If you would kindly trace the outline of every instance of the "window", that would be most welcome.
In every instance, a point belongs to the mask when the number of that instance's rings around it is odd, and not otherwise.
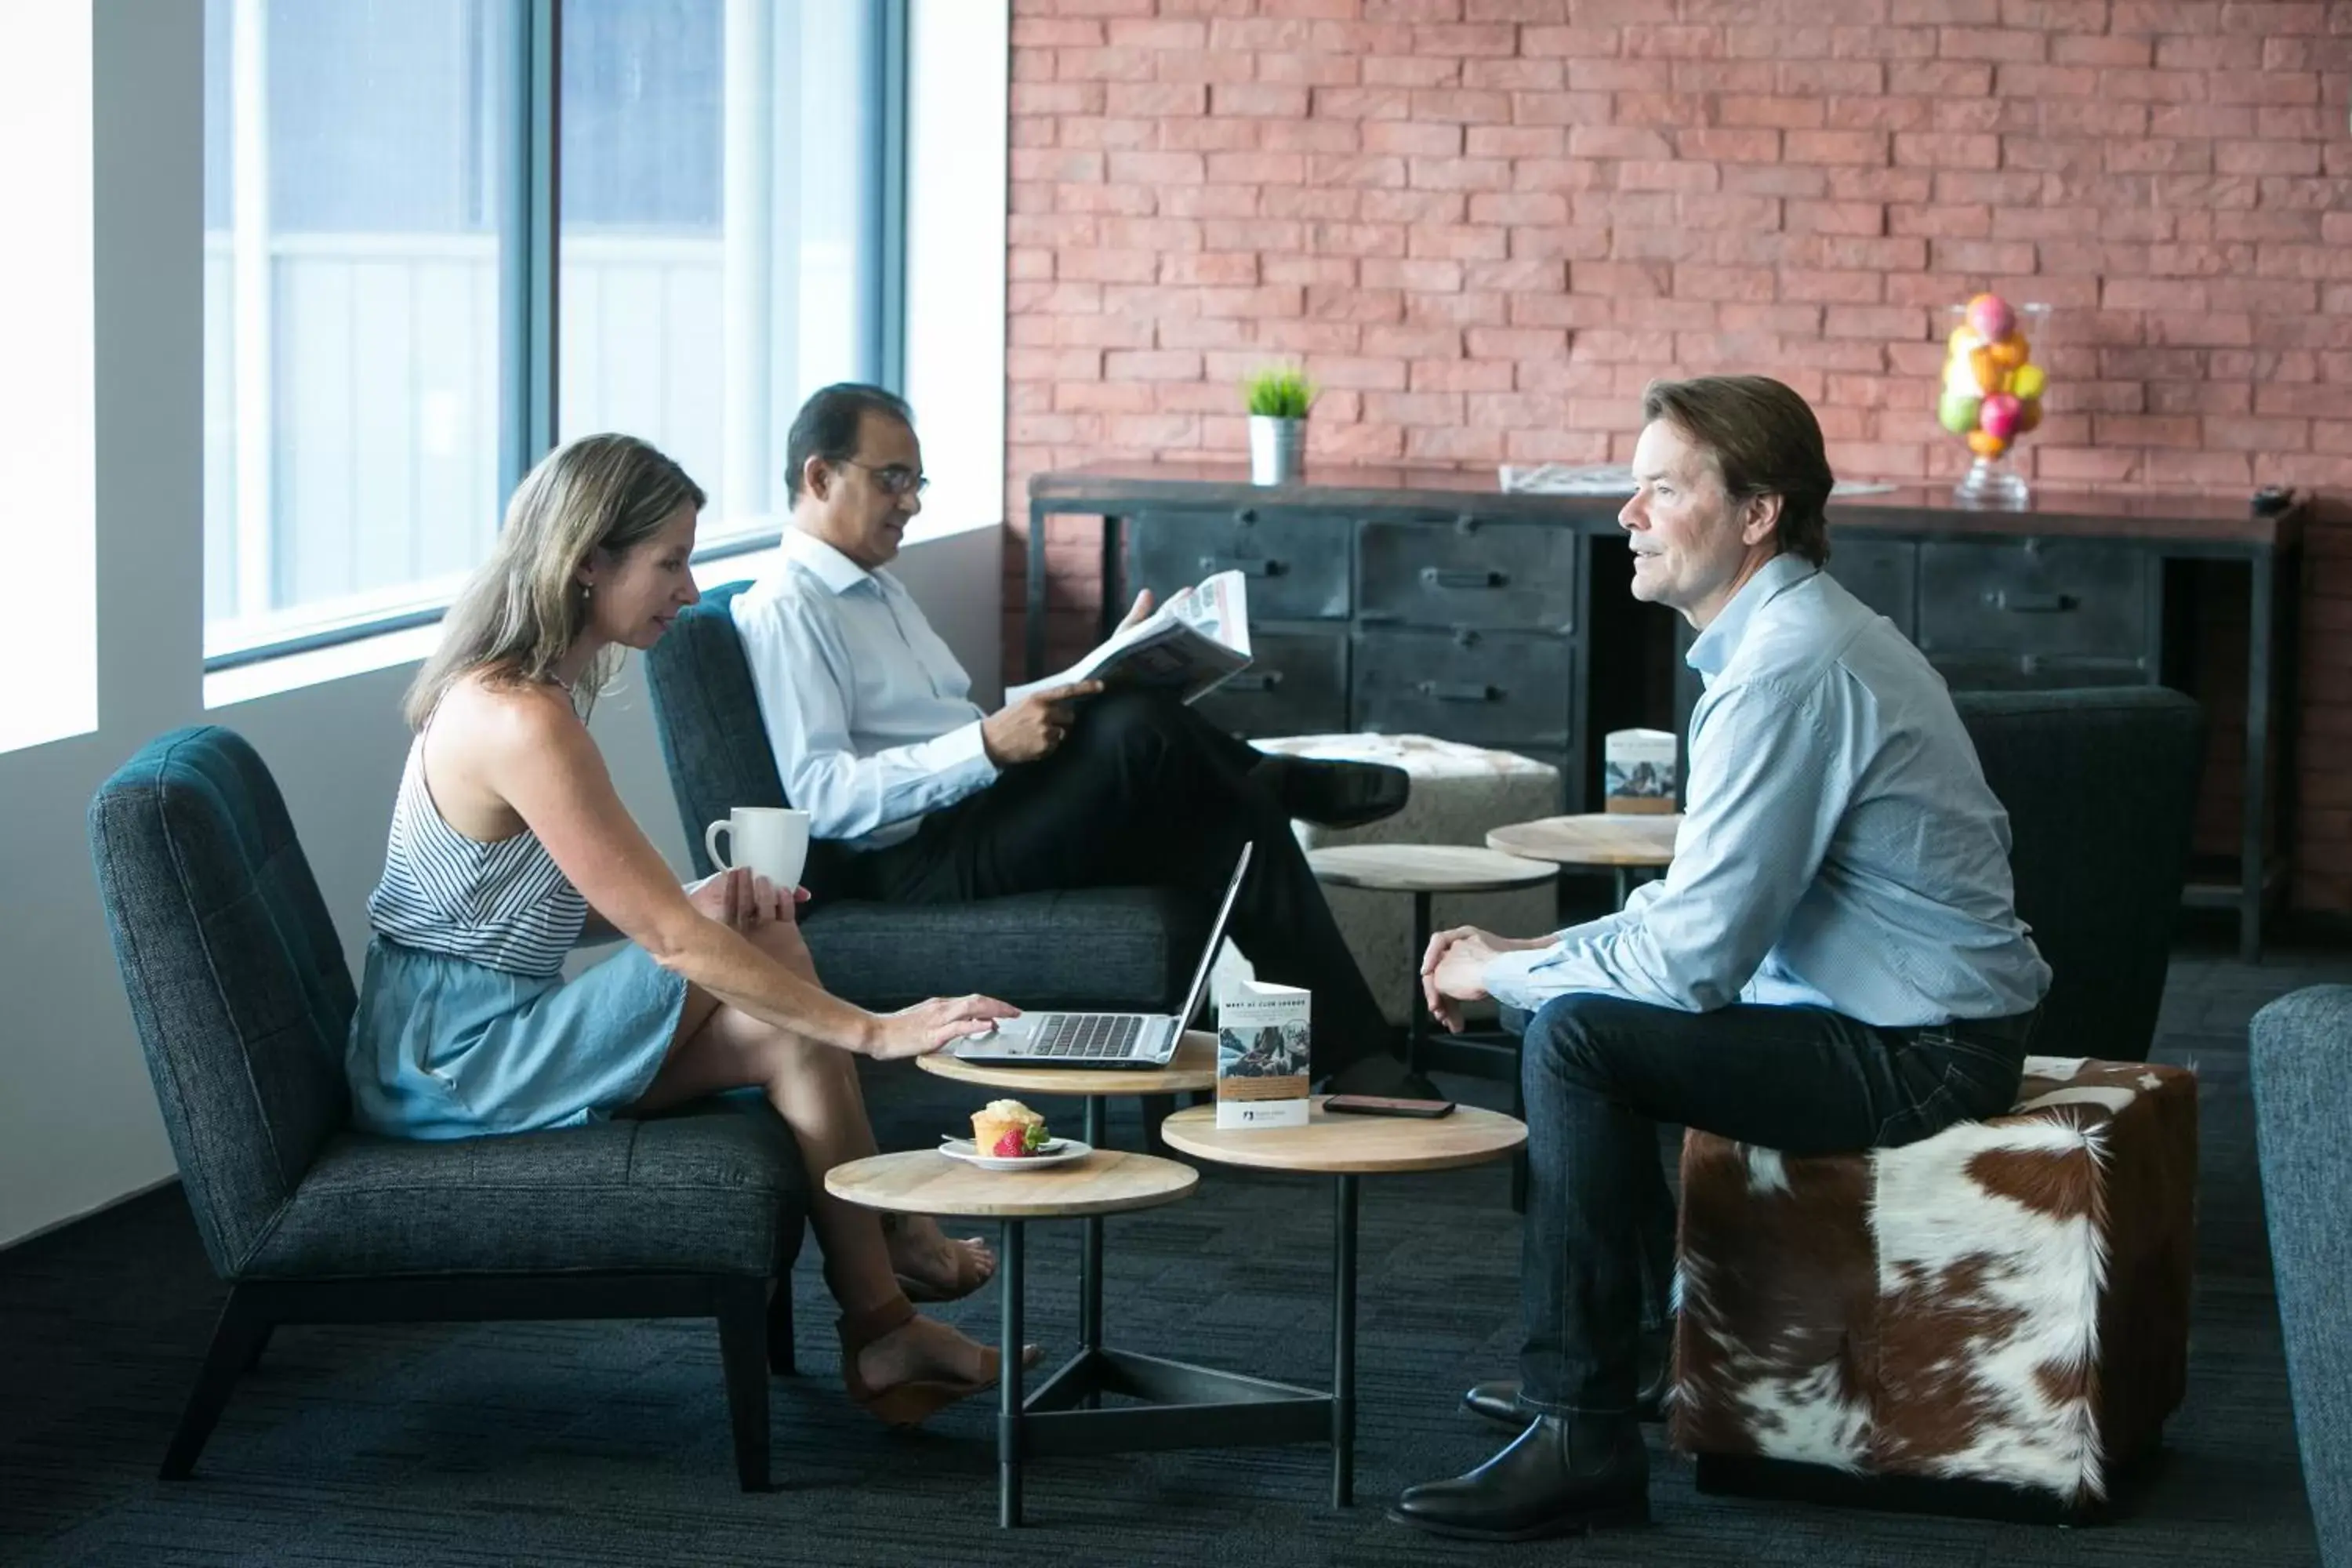
[[[559,417],[562,438],[615,429],[644,436],[681,463],[711,497],[698,535],[702,547],[773,537],[786,505],[781,466],[790,420],[806,394],[834,380],[891,380],[879,330],[883,247],[877,106],[887,97],[887,7],[870,4],[771,4],[769,0],[567,0],[563,16]]]
[[[92,12],[86,5],[23,7],[10,16],[8,47],[0,53],[0,200],[12,214],[37,215],[38,240],[11,246],[0,266],[0,338],[10,349],[0,387],[0,471],[8,474],[11,555],[18,585],[11,641],[16,667],[0,690],[0,752],[87,732],[97,727]]]
[[[884,258],[892,247],[893,61],[904,0],[206,0],[206,657],[211,668],[434,617],[495,536],[505,495],[553,438],[620,428],[664,446],[710,493],[704,543],[775,532],[783,428],[806,390],[836,378],[892,379]]]

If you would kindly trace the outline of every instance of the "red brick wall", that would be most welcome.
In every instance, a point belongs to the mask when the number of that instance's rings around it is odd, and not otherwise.
[[[1025,482],[1035,470],[1125,454],[1238,458],[1245,445],[1235,381],[1269,360],[1299,361],[1326,390],[1309,426],[1314,457],[1463,464],[1625,458],[1640,386],[1655,374],[1738,370],[1776,374],[1811,400],[1846,477],[1947,477],[1966,458],[1931,417],[1946,305],[1984,287],[2058,307],[2037,356],[2053,376],[2042,428],[2020,447],[2023,469],[2045,481],[2242,489],[2273,481],[2352,494],[2352,0],[2279,5],[2100,0],[1014,0],[1011,139],[1008,648],[1018,650]],[[2352,514],[2320,525],[2311,561],[2300,828],[2306,906],[2352,908]],[[1055,649],[1082,647],[1099,584],[1086,524],[1050,539]],[[2218,747],[2206,826],[2226,846],[2236,752]]]

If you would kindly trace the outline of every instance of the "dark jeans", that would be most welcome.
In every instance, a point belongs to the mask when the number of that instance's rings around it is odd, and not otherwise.
[[[2036,1014],[1909,1028],[1876,1028],[1825,1009],[1740,1005],[1692,1014],[1593,994],[1558,997],[1536,1014],[1524,1038],[1521,1068],[1528,1129],[1529,1191],[1523,1242],[1523,1401],[1550,1413],[1622,1414],[1633,1408],[1643,1265],[1653,1267],[1673,1213],[1659,1154],[1657,1123],[1676,1123],[1799,1156],[1906,1145],[1958,1121],[2004,1113],[2012,1106]]]
[[[1312,1072],[1320,1079],[1370,1053],[1391,1050],[1393,1034],[1349,952],[1284,812],[1264,783],[1249,775],[1265,756],[1165,696],[1126,689],[1084,701],[1066,742],[1040,762],[1008,768],[991,787],[927,818],[915,837],[883,850],[845,857],[844,882],[850,897],[931,904],[1100,886],[1170,886],[1198,895],[1205,921],[1213,915],[1244,838],[1255,847],[1228,931],[1262,979],[1311,990]]]

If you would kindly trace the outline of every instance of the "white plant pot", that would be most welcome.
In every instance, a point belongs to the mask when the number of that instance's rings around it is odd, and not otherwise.
[[[1307,420],[1255,415],[1249,416],[1252,483],[1261,485],[1296,484],[1302,477]]]

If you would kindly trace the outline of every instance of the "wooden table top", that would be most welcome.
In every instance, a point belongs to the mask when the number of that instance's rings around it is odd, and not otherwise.
[[[1396,892],[1483,892],[1505,890],[1549,881],[1558,875],[1557,864],[1471,846],[1394,844],[1364,844],[1308,849],[1307,857],[1318,880],[1336,886]]]
[[[1550,817],[1492,829],[1486,836],[1488,847],[1509,855],[1569,866],[1665,867],[1672,863],[1675,838],[1683,820],[1682,815],[1612,814],[1601,813]]]
[[[1020,1068],[973,1064],[940,1051],[914,1058],[922,1070],[961,1082],[1019,1092],[1080,1097],[1172,1094],[1213,1088],[1216,1080],[1217,1038],[1212,1031],[1187,1030],[1169,1067],[1157,1070],[1067,1068]]]
[[[1314,1099],[1309,1124],[1302,1127],[1218,1130],[1213,1104],[1177,1111],[1162,1123],[1162,1135],[1169,1147],[1196,1158],[1235,1166],[1330,1174],[1368,1174],[1461,1168],[1500,1159],[1526,1142],[1526,1126],[1516,1118],[1466,1105],[1435,1120],[1329,1114],[1324,1108],[1324,1097]]]
[[[934,1215],[1049,1218],[1115,1213],[1161,1205],[1188,1196],[1198,1184],[1198,1171],[1181,1163],[1140,1153],[1097,1149],[1081,1160],[1017,1172],[989,1171],[929,1150],[887,1153],[842,1164],[826,1173],[825,1190],[843,1201],[875,1209]]]

